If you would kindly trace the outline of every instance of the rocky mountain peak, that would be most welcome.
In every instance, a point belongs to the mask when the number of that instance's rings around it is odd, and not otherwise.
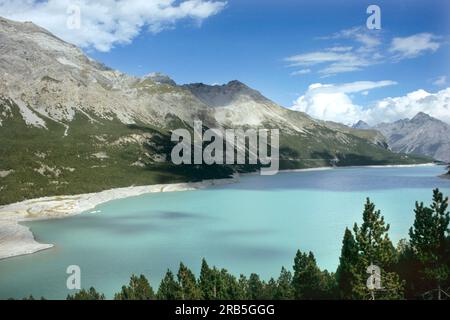
[[[248,88],[248,86],[238,80],[232,80],[230,81],[225,85],[229,87],[242,88]]]
[[[422,155],[430,156],[437,160],[450,162],[450,125],[430,116],[424,112],[420,112],[410,120],[406,119],[397,121],[392,123],[382,123],[377,125],[376,129],[380,131],[388,139],[389,145],[394,151]]]
[[[371,126],[364,121],[362,120],[360,120],[351,127],[357,129],[362,129],[366,130],[367,129],[371,129]]]
[[[38,26],[32,22],[30,21],[22,22],[18,22],[11,20],[5,18],[0,16],[0,26],[3,28],[7,28],[11,30],[14,29],[20,29],[22,30],[49,33],[48,31]]]
[[[431,116],[423,112],[420,112],[410,120],[413,122],[423,122],[432,120],[436,120],[435,119],[431,117]]]
[[[249,87],[243,83],[237,80],[232,80],[225,84],[221,85],[209,85],[202,83],[198,83],[188,84],[183,86],[192,92],[196,97],[209,106],[214,107],[225,107],[233,105],[239,102],[248,101],[252,101],[260,103],[264,103],[269,101],[259,92]]]
[[[175,86],[177,85],[175,81],[165,74],[158,72],[153,72],[149,74],[145,76],[144,75],[144,79],[149,79],[159,84],[166,84],[170,85]]]

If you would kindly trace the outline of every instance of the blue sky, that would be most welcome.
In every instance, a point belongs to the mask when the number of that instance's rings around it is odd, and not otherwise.
[[[260,91],[266,96],[284,106],[307,112],[316,117],[350,123],[358,118],[378,123],[388,114],[382,110],[387,103],[393,111],[385,119],[390,120],[413,116],[417,111],[425,111],[450,122],[450,89],[443,93],[437,93],[450,87],[450,2],[446,0],[402,0],[376,1],[354,0],[226,0],[171,0],[125,1],[100,0],[95,7],[88,0],[41,0],[0,0],[0,14],[16,20],[30,20],[45,27],[64,39],[80,46],[93,58],[126,73],[139,76],[156,71],[167,74],[180,84],[195,82],[220,84],[237,79]],[[81,5],[81,29],[66,31],[65,24],[67,6],[73,3]],[[366,29],[367,8],[371,3],[381,7],[381,30]],[[434,105],[424,102],[429,93]],[[399,100],[386,100],[387,97],[404,97]],[[405,105],[413,106],[405,111]]]
[[[420,88],[432,91],[440,89],[431,82],[439,77],[449,75],[449,45],[444,45],[435,52],[426,53],[416,58],[370,66],[361,71],[343,73],[324,78],[314,72],[305,75],[291,76],[296,68],[288,68],[285,58],[293,55],[310,52],[337,45],[342,46],[353,45],[352,39],[334,40],[317,39],[347,29],[358,26],[365,27],[367,16],[365,8],[374,1],[353,0],[339,1],[302,1],[230,0],[223,11],[207,20],[199,28],[189,21],[179,23],[175,29],[154,34],[143,32],[130,45],[120,45],[108,52],[88,51],[91,56],[119,70],[136,75],[143,75],[152,71],[160,71],[169,75],[178,83],[200,82],[209,83],[225,83],[230,80],[237,79],[259,90],[278,103],[288,106],[313,83],[338,83],[364,80],[369,81],[392,80],[399,84],[381,89],[373,90],[368,96],[358,95],[355,102],[363,104],[369,100],[392,96],[399,96]],[[450,8],[447,1],[376,1],[381,10],[383,40],[387,46],[392,37],[404,37],[418,33],[427,32],[446,37],[450,34],[448,25]]]

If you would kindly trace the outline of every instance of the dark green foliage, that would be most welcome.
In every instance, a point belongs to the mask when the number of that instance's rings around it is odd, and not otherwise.
[[[354,226],[354,237],[358,251],[358,258],[354,261],[350,261],[347,266],[347,270],[352,270],[351,278],[355,281],[352,285],[352,298],[357,299],[370,299],[374,296],[378,299],[403,299],[403,283],[395,272],[391,272],[392,268],[396,262],[397,257],[397,253],[388,236],[389,224],[386,224],[380,211],[375,209],[375,205],[367,198],[363,214],[363,222],[360,227],[356,223]],[[380,268],[383,290],[372,293],[367,287],[367,280],[369,276],[366,269],[371,265],[375,265]]]
[[[335,290],[334,285],[335,287],[334,281],[331,281],[328,272],[322,272],[318,267],[313,253],[309,252],[308,254],[297,251],[293,267],[294,273],[292,283],[295,298],[298,299],[310,300],[315,299],[331,299],[331,292]]]
[[[294,290],[296,299],[314,299],[316,296],[318,291],[320,291],[320,271],[316,264],[314,256],[311,252],[308,254],[297,251],[296,258],[295,256],[293,270],[294,270],[293,283]]]
[[[448,207],[448,198],[444,198],[442,193],[436,188],[433,192],[433,202],[430,208],[425,207],[423,203],[416,203],[414,226],[409,230],[410,238],[410,244],[420,264],[420,272],[423,278],[429,281],[427,282],[432,284],[437,291],[437,298],[442,299],[442,284],[446,283],[450,275],[450,269],[448,263],[448,255],[449,251],[448,244],[448,238],[450,217],[450,213],[447,211]]]
[[[264,285],[262,281],[260,279],[259,275],[252,273],[249,278],[248,283],[248,294],[247,292],[248,299],[253,300],[259,300],[264,298]]]
[[[46,122],[48,130],[25,125],[17,105],[0,99],[0,109],[6,107],[11,109],[11,116],[4,119],[0,130],[0,170],[13,170],[12,174],[0,179],[0,205],[38,197],[91,193],[113,188],[164,183],[172,183],[217,178],[227,178],[233,173],[232,168],[225,166],[175,166],[169,161],[163,162],[153,161],[148,155],[164,154],[170,158],[170,152],[174,144],[171,140],[169,130],[140,124],[126,125],[115,118],[111,120],[103,119],[93,114],[77,112],[69,125],[68,133],[65,137],[66,126],[41,115]],[[132,140],[135,135],[143,137],[143,143]],[[98,158],[93,155],[104,152],[108,158]],[[138,159],[142,159],[143,167],[133,165]]]
[[[241,294],[241,299],[245,300],[249,300],[250,299],[249,294],[249,285],[248,280],[245,276],[241,274],[239,279],[238,282],[239,291]]]
[[[181,289],[181,300],[199,300],[202,298],[202,294],[197,284],[195,276],[191,270],[186,267],[183,263],[180,263],[179,271],[177,275],[178,279]]]
[[[292,276],[291,272],[282,267],[279,278],[278,277],[277,283],[277,287],[275,292],[274,299],[279,300],[293,300],[294,298],[294,290],[292,286]]]
[[[322,273],[321,296],[320,300],[321,299],[333,300],[338,299],[338,286],[336,278],[336,274],[332,272],[328,272],[328,270],[323,270]]]
[[[363,214],[363,223],[359,228],[357,224],[355,224],[354,229],[355,237],[362,263],[367,266],[373,263],[379,265],[384,265],[389,266],[394,262],[395,256],[395,250],[389,238],[388,233],[390,226],[384,222],[384,218],[381,214],[380,210],[375,210],[375,205],[367,198]]]
[[[34,300],[36,300],[33,295],[31,295],[29,296],[22,299],[22,300],[26,301],[27,300],[31,300],[29,301]],[[38,300],[47,300],[43,297],[42,297]],[[11,298],[10,300],[12,300]]]
[[[351,231],[347,228],[346,228],[343,239],[341,252],[340,261],[338,268],[336,272],[336,277],[338,285],[339,295],[340,299],[350,299],[354,298],[353,293],[353,288],[357,282],[357,278],[355,277],[358,260],[358,250],[356,242]]]
[[[97,292],[95,288],[92,287],[88,290],[83,289],[73,295],[68,295],[66,299],[67,300],[105,300],[105,295],[101,293]]]
[[[229,274],[225,269],[219,270],[215,267],[211,269],[208,265],[204,258],[202,261],[201,271],[199,281],[199,285],[203,300],[218,300],[239,299],[240,296],[242,296],[240,289],[235,277]]]
[[[241,289],[237,280],[234,276],[230,274],[224,269],[223,268],[220,272],[220,276],[222,280],[221,282],[223,285],[218,292],[219,292],[218,297],[218,299],[227,300],[235,300],[244,299],[245,295],[245,294]],[[216,269],[214,268],[214,270],[218,270]]]
[[[161,282],[157,293],[157,299],[160,300],[180,300],[182,297],[181,287],[175,279],[173,274],[169,269]]]
[[[136,275],[132,275],[128,286],[123,286],[121,292],[117,293],[114,298],[116,300],[151,300],[155,298],[153,290],[149,282],[143,274],[138,277]]]
[[[208,300],[213,300],[217,299],[218,296],[217,291],[217,281],[215,272],[211,269],[209,267],[205,259],[203,259],[202,262],[200,277],[199,281],[199,285],[203,299]]]
[[[406,239],[402,239],[399,243],[397,247],[398,256],[398,260],[393,269],[400,277],[405,283],[405,299],[421,299],[423,293],[431,289],[430,285],[422,276],[420,271],[421,269],[421,263],[418,259],[413,249],[410,244]]]
[[[275,299],[275,296],[278,290],[277,283],[272,277],[267,283],[264,283],[264,285],[262,297],[263,300],[271,300]]]

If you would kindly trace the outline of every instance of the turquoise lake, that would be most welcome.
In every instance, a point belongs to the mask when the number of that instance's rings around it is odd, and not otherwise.
[[[93,286],[110,297],[127,283],[132,273],[147,275],[155,290],[168,267],[176,273],[181,260],[198,274],[202,257],[206,258],[209,264],[225,268],[235,275],[257,273],[265,279],[278,276],[282,265],[291,269],[296,250],[313,251],[320,267],[335,272],[339,259],[341,243],[345,228],[361,222],[363,207],[366,197],[370,197],[391,225],[390,236],[394,243],[407,236],[414,219],[413,209],[416,200],[430,204],[433,188],[439,187],[446,195],[450,195],[450,180],[439,178],[444,172],[443,166],[396,168],[347,168],[319,171],[287,172],[272,176],[244,176],[239,183],[195,191],[150,194],[108,202],[97,207],[98,213],[86,213],[71,218],[28,223],[39,242],[56,244],[54,248],[34,254],[0,261],[0,298],[21,298],[32,294],[36,297],[65,298],[69,292],[66,288],[66,268],[70,265],[80,265],[82,286],[87,288]]]

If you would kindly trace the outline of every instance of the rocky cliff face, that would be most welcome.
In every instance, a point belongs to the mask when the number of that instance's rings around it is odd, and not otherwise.
[[[388,144],[394,151],[403,153],[424,155],[432,157],[437,160],[446,162],[450,162],[450,125],[447,124],[424,113],[419,113],[414,118],[401,120],[391,123],[381,123],[374,128],[378,130],[388,139]]]
[[[134,123],[138,120],[150,124],[166,124],[166,116],[173,113],[184,120],[190,120],[205,106],[188,91],[178,87],[171,81],[160,81],[162,77],[152,76],[141,79],[129,76],[106,67],[88,58],[78,48],[59,39],[31,23],[18,23],[0,18],[0,65],[2,86],[0,90],[2,95],[13,99],[19,107],[24,119],[33,125],[45,127],[43,116],[66,124],[72,121],[76,112],[83,112],[95,115],[103,119],[116,118],[124,124]],[[182,104],[185,108],[178,108]]]
[[[259,92],[238,81],[232,81],[224,85],[210,86],[202,84],[178,85],[170,78],[160,73],[153,73],[141,78],[133,77],[111,69],[89,58],[78,48],[59,39],[47,31],[31,23],[20,23],[0,18],[0,154],[0,172],[9,172],[0,176],[0,204],[45,195],[93,192],[108,188],[142,184],[192,180],[228,176],[235,170],[250,170],[255,168],[214,166],[202,167],[180,167],[172,165],[169,158],[173,144],[170,140],[171,129],[183,127],[190,130],[195,119],[202,120],[206,127],[280,128],[280,155],[282,168],[293,168],[329,165],[337,159],[341,165],[364,164],[408,163],[422,160],[392,153],[382,147],[372,134],[315,120],[303,113],[285,109],[266,98]]]

